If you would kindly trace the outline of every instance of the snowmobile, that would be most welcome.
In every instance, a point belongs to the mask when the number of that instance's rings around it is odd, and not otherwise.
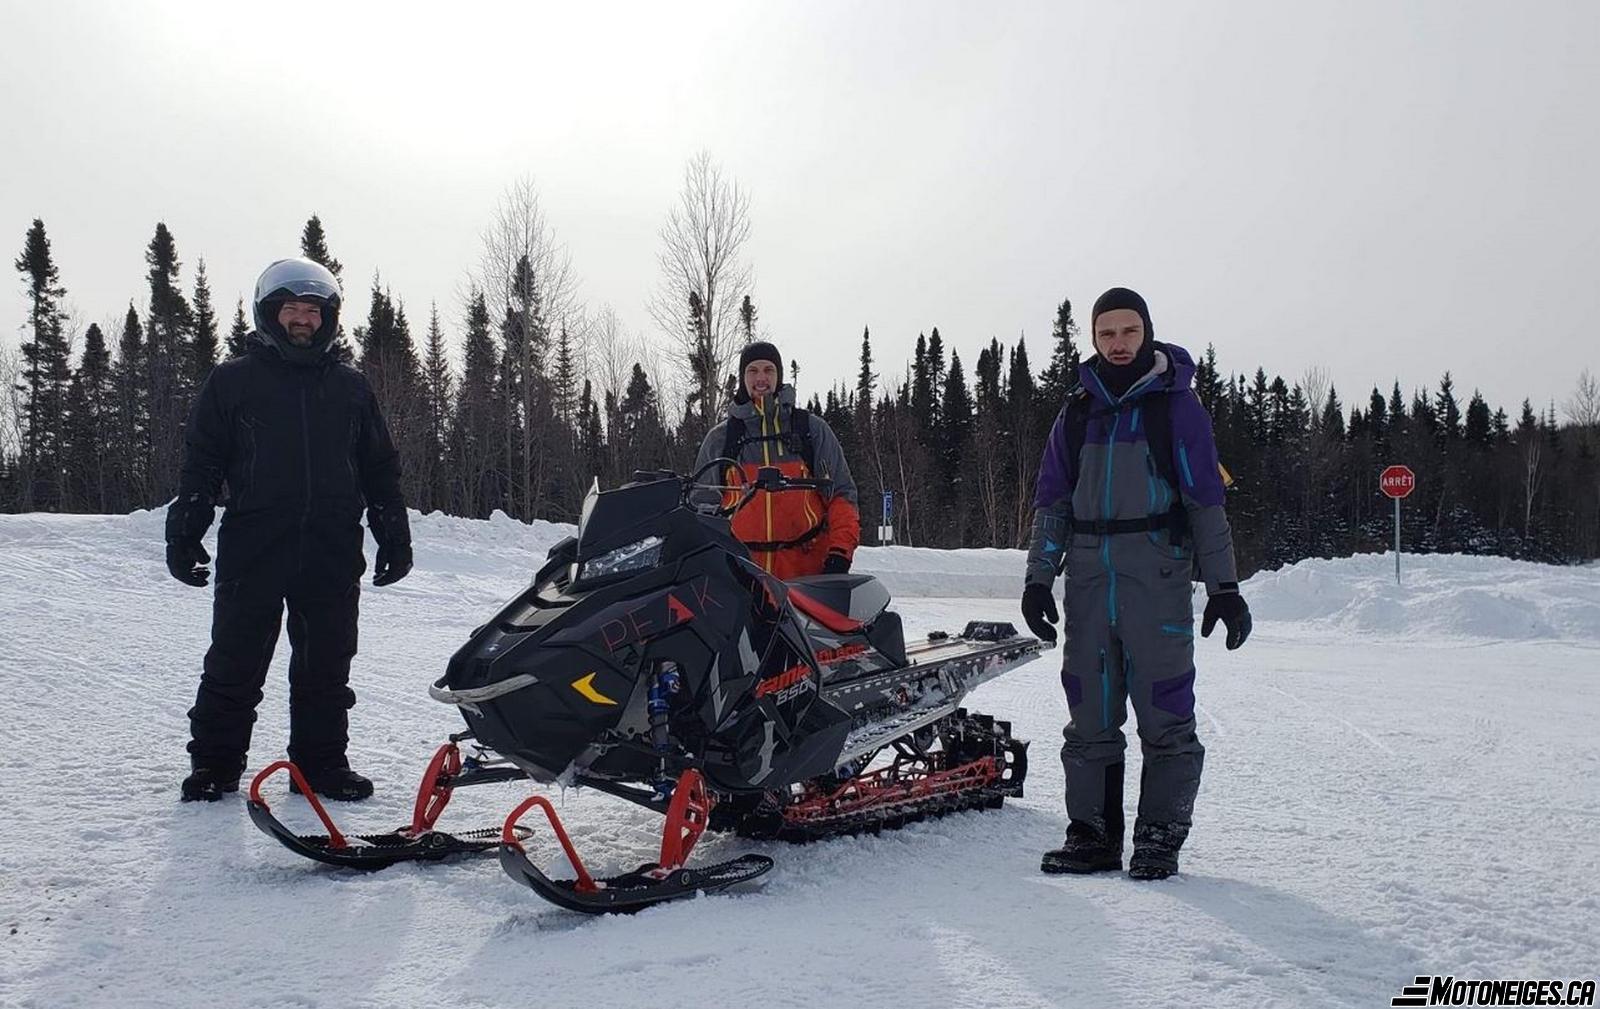
[[[867,574],[837,574],[778,581],[732,535],[729,518],[762,490],[828,489],[826,481],[790,478],[769,467],[736,488],[700,483],[707,470],[732,465],[720,458],[691,476],[643,471],[615,490],[590,489],[575,535],[555,545],[529,587],[469,636],[429,694],[459,710],[467,726],[438,749],[422,777],[410,825],[384,834],[342,835],[294,765],[282,760],[262,770],[250,785],[248,810],[256,825],[297,853],[328,864],[366,868],[496,850],[505,873],[560,906],[583,912],[630,911],[701,892],[715,892],[760,876],[773,866],[771,857],[751,853],[711,866],[687,866],[692,847],[706,829],[757,839],[799,842],[887,828],[959,810],[993,808],[1022,793],[1028,744],[1010,737],[1010,724],[959,706],[971,689],[1038,656],[1048,645],[1001,622],[973,621],[959,634],[936,632],[909,644],[883,584]],[[659,858],[630,873],[598,880],[587,871],[549,798],[536,794],[517,805],[500,828],[448,834],[433,827],[456,787],[525,779],[565,787],[586,786],[653,810],[666,818]],[[260,786],[279,770],[287,770],[326,828],[326,835],[297,836],[273,816]],[[519,821],[537,806],[574,870],[573,879],[552,879],[528,855],[533,831]]]

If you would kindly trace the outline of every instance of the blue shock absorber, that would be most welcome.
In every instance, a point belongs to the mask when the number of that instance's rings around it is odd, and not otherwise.
[[[671,797],[676,780],[667,772],[666,759],[671,750],[669,731],[669,716],[672,696],[678,693],[682,686],[681,676],[674,664],[666,663],[661,667],[653,678],[647,696],[647,711],[652,747],[660,757],[657,779],[652,784],[658,799],[665,800]]]

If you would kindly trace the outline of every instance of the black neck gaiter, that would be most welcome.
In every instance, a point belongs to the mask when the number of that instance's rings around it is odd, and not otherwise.
[[[1112,396],[1119,399],[1127,393],[1132,386],[1150,372],[1155,364],[1154,342],[1147,338],[1141,346],[1134,359],[1126,365],[1115,365],[1102,356],[1097,356],[1094,366],[1095,372]]]

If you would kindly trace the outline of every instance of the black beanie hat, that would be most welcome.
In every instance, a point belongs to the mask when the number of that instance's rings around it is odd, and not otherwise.
[[[771,342],[757,341],[746,345],[741,352],[739,362],[739,388],[742,393],[744,386],[744,372],[752,361],[762,360],[772,362],[777,368],[777,385],[781,387],[784,380],[783,373],[784,367],[783,360],[777,349]]]
[[[1120,309],[1134,310],[1140,317],[1144,328],[1146,345],[1154,338],[1153,326],[1145,300],[1136,292],[1128,288],[1116,287],[1106,291],[1096,301],[1091,312],[1091,340],[1095,327],[1095,323],[1099,316],[1107,312]]]

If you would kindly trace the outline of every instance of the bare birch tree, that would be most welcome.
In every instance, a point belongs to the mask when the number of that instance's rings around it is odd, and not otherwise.
[[[662,278],[648,306],[653,319],[679,353],[678,368],[688,375],[688,404],[699,422],[698,436],[710,428],[722,406],[722,378],[743,341],[739,310],[744,297],[751,292],[752,272],[741,257],[751,232],[748,195],[713,162],[709,152],[702,151],[687,164],[679,205],[671,210],[661,232],[663,247],[658,257]]]
[[[501,326],[505,370],[504,464],[510,484],[512,513],[530,521],[544,511],[548,453],[534,447],[553,444],[551,427],[554,414],[546,368],[552,335],[565,326],[581,335],[584,330],[569,253],[559,243],[541,207],[539,194],[532,180],[524,177],[507,188],[484,235],[478,282],[487,297],[491,315]]]
[[[1589,369],[1585,368],[1578,378],[1574,392],[1565,405],[1565,412],[1569,422],[1579,428],[1588,431],[1600,427],[1600,382]]]

